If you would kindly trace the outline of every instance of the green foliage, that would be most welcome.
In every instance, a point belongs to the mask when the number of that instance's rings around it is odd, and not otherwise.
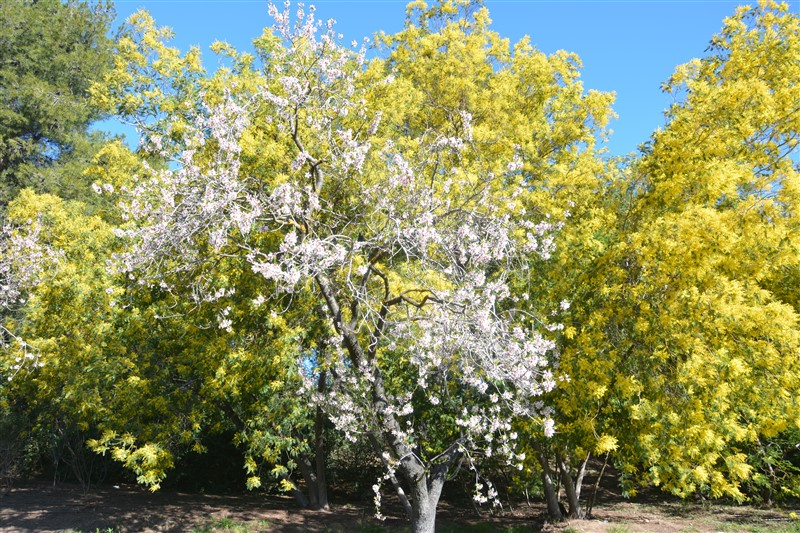
[[[40,192],[50,192],[66,198],[88,198],[92,195],[81,173],[102,137],[86,133],[88,125],[100,117],[100,110],[88,102],[89,85],[101,76],[111,65],[110,39],[106,36],[113,13],[110,3],[103,1],[89,3],[77,0],[8,0],[0,4],[0,124],[0,206],[5,206],[22,188],[31,187]]]
[[[776,500],[791,499],[800,500],[800,450],[797,445],[800,440],[800,429],[790,428],[770,438],[760,439],[748,447],[748,464],[753,467],[753,474],[745,483],[746,492],[753,501],[771,503]]]

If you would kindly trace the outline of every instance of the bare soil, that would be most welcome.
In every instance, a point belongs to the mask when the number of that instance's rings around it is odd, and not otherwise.
[[[562,531],[571,529],[584,533],[628,532],[665,533],[760,532],[771,531],[800,533],[800,521],[792,518],[790,513],[795,512],[787,509],[764,509],[752,507],[715,504],[690,504],[663,501],[654,503],[618,502],[601,505],[595,508],[592,519],[569,522],[544,527],[544,531]]]
[[[40,484],[29,484],[16,487],[0,498],[0,532],[135,532],[233,531],[223,524],[240,524],[247,531],[358,533],[362,531],[408,531],[407,523],[397,510],[390,508],[384,511],[389,518],[381,523],[373,517],[373,509],[367,506],[334,505],[330,511],[311,511],[298,508],[291,498],[256,494],[220,495],[167,492],[150,493],[137,486],[113,486],[96,488],[86,493],[77,485],[60,484],[56,487]],[[504,509],[502,513],[478,515],[474,509],[441,505],[437,530],[443,531],[525,531],[606,533],[633,533],[773,531],[800,532],[800,523],[791,513],[800,514],[800,509],[764,509],[738,506],[691,504],[663,500],[634,502],[613,498],[595,506],[593,519],[553,524],[547,524],[544,505],[523,503]]]

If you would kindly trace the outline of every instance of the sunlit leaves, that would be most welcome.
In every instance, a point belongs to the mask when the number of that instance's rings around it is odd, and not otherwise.
[[[582,247],[580,275],[574,282],[580,292],[566,326],[576,331],[565,338],[561,369],[572,378],[556,401],[568,420],[571,412],[576,436],[606,433],[618,439],[618,459],[626,464],[631,486],[644,479],[683,497],[698,492],[744,499],[740,487],[764,462],[748,464],[747,454],[762,448],[759,439],[771,438],[787,427],[797,407],[799,330],[797,301],[786,295],[798,262],[797,167],[791,156],[796,150],[800,65],[798,19],[778,4],[764,3],[758,8],[741,8],[712,42],[711,55],[678,68],[666,87],[677,96],[665,127],[655,133],[640,159],[612,173],[601,207],[583,226],[594,224],[599,246]]]

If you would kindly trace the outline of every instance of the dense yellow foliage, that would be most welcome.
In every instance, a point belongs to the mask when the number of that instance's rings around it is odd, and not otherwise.
[[[554,399],[563,418],[563,438],[590,448],[614,436],[619,446],[617,456],[631,491],[638,482],[652,482],[681,497],[700,492],[743,499],[739,484],[754,473],[747,456],[757,457],[765,442],[788,430],[796,436],[800,421],[800,317],[796,294],[800,239],[798,214],[800,181],[795,148],[800,137],[800,32],[797,16],[788,13],[786,6],[766,2],[756,8],[740,8],[713,40],[711,55],[679,67],[665,87],[677,95],[665,128],[654,134],[642,156],[614,174],[597,210],[589,212],[566,237],[560,266],[572,272],[564,284],[555,284],[559,296],[574,300],[567,321],[561,370],[571,378]]]
[[[463,0],[446,0],[430,7],[420,1],[409,4],[407,25],[397,34],[376,36],[381,54],[356,73],[364,113],[340,119],[343,130],[382,117],[372,144],[392,139],[407,153],[422,152],[421,132],[458,137],[469,127],[471,145],[457,166],[466,177],[504,173],[511,160],[522,162],[517,176],[527,190],[510,210],[525,208],[533,219],[566,220],[553,260],[513,284],[519,299],[528,299],[538,321],[561,321],[559,387],[547,399],[557,416],[557,436],[547,442],[532,421],[518,421],[531,448],[575,463],[589,454],[612,454],[629,491],[650,482],[682,497],[697,493],[743,499],[742,484],[761,475],[766,444],[800,434],[800,172],[797,160],[800,126],[800,22],[782,3],[739,8],[713,40],[709,55],[678,67],[664,88],[676,96],[666,124],[635,158],[605,161],[596,144],[612,116],[613,94],[583,90],[578,56],[566,52],[544,55],[526,38],[513,46],[491,29],[488,9]],[[94,450],[109,454],[134,471],[141,482],[157,488],[180,446],[202,451],[201,435],[231,427],[245,453],[249,487],[259,487],[265,463],[280,477],[307,446],[309,406],[296,400],[296,358],[306,355],[317,373],[324,368],[318,340],[332,333],[318,320],[311,302],[285,314],[281,300],[265,305],[253,303],[262,291],[248,266],[210,248],[200,272],[215,286],[238,288],[229,300],[234,326],[227,333],[212,327],[214,312],[180,304],[186,287],[147,290],[109,271],[106,264],[120,245],[111,226],[125,224],[112,202],[83,204],[25,191],[9,206],[9,220],[41,219],[47,244],[65,252],[53,276],[31,293],[22,318],[9,319],[9,328],[19,332],[40,355],[45,367],[5,387],[4,397],[27,397],[40,420],[72,421],[87,435]],[[95,102],[107,111],[135,121],[165,144],[180,145],[182,130],[192,110],[217,103],[226,92],[245,98],[267,88],[280,94],[272,60],[282,42],[268,30],[255,41],[257,58],[218,42],[212,49],[231,65],[206,75],[196,48],[183,55],[166,45],[170,36],[145,13],[137,13],[118,42],[113,70],[91,89]],[[298,148],[257,112],[242,139],[242,172],[268,187],[286,180]],[[157,154],[133,153],[116,141],[102,149],[84,177],[99,186],[129,186],[138,174],[167,165]],[[329,138],[308,138],[306,149],[322,155],[335,148]],[[393,289],[404,287],[413,274],[398,268],[386,277]],[[338,206],[343,212],[362,200],[343,189]],[[770,480],[797,496],[797,476]],[[388,381],[409,379],[400,360]]]

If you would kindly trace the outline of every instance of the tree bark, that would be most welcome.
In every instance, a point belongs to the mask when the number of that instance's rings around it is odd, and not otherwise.
[[[314,445],[316,483],[316,492],[317,508],[327,510],[329,506],[325,465],[324,427],[325,419],[324,413],[321,407],[317,406],[315,416]],[[319,393],[324,393],[326,388],[327,380],[327,370],[321,370],[318,380],[317,389]]]
[[[325,469],[324,428],[324,414],[319,406],[317,409],[315,424],[315,459],[316,481],[316,492],[317,508],[326,510],[329,509],[326,474]]]
[[[411,491],[412,497],[411,503],[413,512],[412,517],[412,529],[413,533],[433,533],[435,529],[436,505],[438,501],[432,502],[430,496],[424,474],[413,482],[413,486]]]
[[[576,482],[576,491],[578,499],[581,497],[582,485],[585,475],[588,463],[591,457],[591,453],[587,453],[585,460],[581,464],[578,474]]]
[[[412,533],[435,533],[436,511],[447,474],[453,461],[460,457],[460,452],[452,445],[445,453],[446,461],[433,467],[430,474],[420,476],[413,480],[409,479],[412,485],[412,498],[411,502],[412,508]]]
[[[604,462],[602,467],[594,484],[591,497],[588,504],[586,514],[586,518],[591,518],[593,506],[594,505],[601,481],[603,475],[607,465],[610,454],[608,451],[605,456]]]
[[[280,478],[289,482],[292,483],[293,487],[290,492],[297,502],[300,507],[307,508],[311,505],[308,498],[302,491],[300,491],[297,487],[286,474],[281,474]]]
[[[536,446],[538,457],[542,471],[542,476],[543,484],[548,511],[548,514],[551,520],[560,521],[564,519],[558,500],[557,489],[553,481],[552,474],[548,458],[545,452],[538,443]]]
[[[310,509],[319,509],[318,492],[318,483],[316,475],[312,467],[311,461],[306,457],[302,457],[298,460],[298,464],[307,489],[307,502],[305,506]]]
[[[561,480],[565,490],[568,506],[568,514],[569,518],[577,519],[582,517],[582,513],[579,500],[579,495],[577,491],[570,472],[569,467],[563,457],[557,453],[556,456],[558,466],[561,476]]]

